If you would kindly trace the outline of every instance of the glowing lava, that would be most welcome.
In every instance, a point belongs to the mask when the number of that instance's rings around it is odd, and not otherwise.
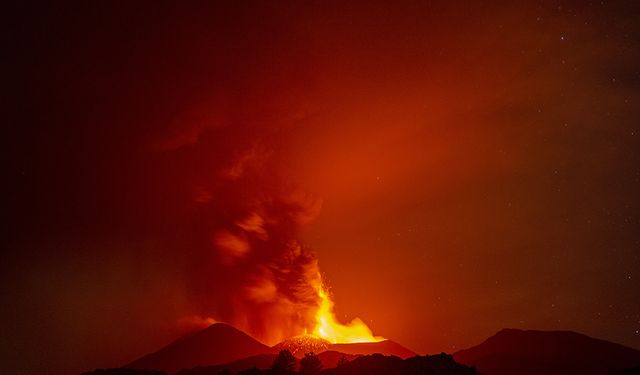
[[[277,351],[288,349],[295,357],[303,357],[307,353],[312,352],[317,354],[328,350],[331,344],[330,342],[314,335],[306,334],[293,337],[283,341],[272,347]]]
[[[374,336],[370,328],[361,320],[357,318],[346,324],[342,324],[336,320],[333,310],[334,304],[324,287],[321,276],[318,273],[318,278],[319,282],[317,288],[318,296],[321,302],[318,310],[316,313],[316,324],[312,334],[335,344],[340,343],[377,342],[385,340],[384,337]]]

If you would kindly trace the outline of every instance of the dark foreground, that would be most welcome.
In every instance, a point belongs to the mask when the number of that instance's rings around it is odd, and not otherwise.
[[[319,363],[314,360],[313,356],[308,356],[297,362],[293,357],[281,352],[271,369],[262,370],[255,368],[237,372],[236,375],[292,375],[296,374],[307,375],[424,375],[465,375],[480,374],[474,368],[457,363],[451,355],[443,354],[428,356],[416,356],[404,360],[394,356],[387,356],[376,354],[358,357],[350,361],[342,361],[336,368],[323,369]],[[101,369],[86,373],[82,375],[165,375],[165,372],[159,371],[124,369]],[[222,370],[217,366],[205,366],[180,371],[179,375],[226,375],[235,374],[227,370]]]

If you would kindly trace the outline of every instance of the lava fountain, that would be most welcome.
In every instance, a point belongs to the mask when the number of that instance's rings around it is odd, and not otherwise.
[[[300,357],[306,353],[311,352],[317,353],[329,350],[331,344],[363,343],[364,342],[377,342],[387,340],[379,336],[374,336],[370,328],[361,320],[357,318],[346,324],[342,324],[336,319],[334,311],[334,304],[323,282],[319,270],[313,274],[311,285],[316,292],[319,303],[315,316],[315,325],[312,331],[305,330],[304,334],[291,337],[281,342],[273,347],[277,350],[288,349],[295,357]]]
[[[337,321],[334,311],[334,304],[323,283],[319,272],[317,277],[318,283],[316,286],[320,304],[315,316],[316,320],[312,335],[328,341],[334,344],[341,343],[376,342],[386,340],[382,337],[378,336],[374,336],[370,328],[361,320],[357,317],[347,324],[343,324]]]

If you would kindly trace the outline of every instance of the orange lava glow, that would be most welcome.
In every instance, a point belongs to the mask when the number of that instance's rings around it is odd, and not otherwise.
[[[313,335],[320,337],[334,344],[341,343],[376,342],[385,340],[385,338],[378,336],[374,336],[370,328],[361,320],[357,318],[346,324],[342,324],[337,321],[333,310],[334,304],[324,286],[320,275],[318,275],[319,284],[317,290],[321,302],[318,310],[316,313],[316,325],[313,331]]]

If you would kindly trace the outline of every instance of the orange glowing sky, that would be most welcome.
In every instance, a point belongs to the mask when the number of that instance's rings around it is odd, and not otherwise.
[[[1,351],[25,353],[2,362],[0,373],[66,373],[124,364],[211,320],[229,321],[268,342],[313,327],[320,302],[316,283],[319,269],[325,291],[330,291],[337,320],[344,325],[359,317],[375,336],[390,338],[420,353],[450,352],[476,344],[502,328],[570,329],[639,348],[640,184],[638,10],[621,2],[519,2],[515,4],[453,4],[446,1],[356,4],[300,3],[186,6],[84,4],[78,7],[21,5],[9,10],[10,109],[6,138],[9,223],[2,258],[3,322],[10,322]]]

